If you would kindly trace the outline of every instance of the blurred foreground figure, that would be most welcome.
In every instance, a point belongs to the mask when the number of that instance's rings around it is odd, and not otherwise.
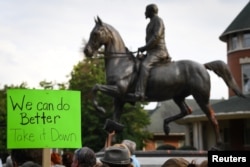
[[[124,140],[123,139],[122,144],[125,144],[128,148],[130,152],[133,166],[136,167],[140,167],[140,163],[136,157],[135,153],[136,147],[136,143],[134,141],[128,140],[126,140],[128,139]]]
[[[51,155],[51,167],[64,167],[66,166],[62,165],[62,158],[60,154],[55,152],[52,152]]]
[[[11,152],[11,156],[13,164],[13,167],[41,167],[42,163],[42,149],[13,149]]]

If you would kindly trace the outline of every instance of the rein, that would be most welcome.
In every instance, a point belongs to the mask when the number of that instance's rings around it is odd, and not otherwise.
[[[137,51],[131,52],[103,52],[99,51],[96,53],[101,54],[106,54],[104,53],[112,54],[112,56],[104,57],[98,57],[101,58],[106,58],[104,59],[113,58],[125,58],[130,56],[126,54],[129,54],[127,53],[133,54],[137,53]],[[123,54],[123,56],[116,56],[116,54]]]

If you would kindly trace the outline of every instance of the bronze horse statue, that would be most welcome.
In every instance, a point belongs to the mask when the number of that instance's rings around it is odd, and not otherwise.
[[[187,96],[192,95],[195,100],[203,112],[204,112],[214,128],[217,144],[221,144],[221,140],[218,123],[215,117],[214,112],[209,103],[210,93],[210,77],[207,69],[214,71],[219,76],[223,79],[227,86],[233,90],[236,95],[244,97],[237,85],[226,64],[221,61],[215,61],[204,64],[200,64],[190,60],[182,60],[180,61],[175,61],[168,63],[162,63],[155,66],[151,71],[146,90],[146,101],[150,102],[153,101],[161,101],[173,99],[180,109],[180,113],[169,118],[165,118],[163,127],[166,134],[169,133],[168,123],[181,118],[192,112],[188,105],[186,104],[185,99]],[[98,91],[99,91],[108,95],[114,97],[114,120],[119,121],[125,103],[134,103],[137,101],[134,97],[135,87],[138,76],[138,65],[140,62],[126,47],[118,31],[110,25],[105,23],[98,17],[97,18],[95,26],[90,34],[90,38],[85,47],[84,52],[87,57],[91,57],[96,53],[101,46],[104,46],[104,54],[106,74],[106,85],[97,84],[92,88],[93,97],[93,101],[95,108],[101,111],[105,111],[103,107],[99,106],[96,97]]]

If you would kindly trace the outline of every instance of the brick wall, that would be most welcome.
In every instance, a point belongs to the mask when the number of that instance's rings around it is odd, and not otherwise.
[[[236,51],[228,53],[227,59],[229,61],[227,62],[232,73],[236,81],[236,82],[242,91],[242,76],[241,69],[240,58],[250,57],[250,49],[246,50],[244,50]],[[229,97],[233,96],[235,95],[230,89],[229,92]]]

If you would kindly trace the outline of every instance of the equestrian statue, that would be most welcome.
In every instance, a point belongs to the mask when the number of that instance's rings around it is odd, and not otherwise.
[[[194,61],[188,60],[172,61],[165,46],[164,33],[164,25],[162,19],[157,15],[158,9],[156,5],[152,4],[147,6],[145,14],[146,18],[151,18],[146,30],[146,45],[142,47],[138,48],[137,57],[134,56],[134,52],[129,51],[126,47],[123,40],[117,30],[109,24],[105,23],[98,17],[95,20],[95,25],[90,34],[89,40],[84,48],[84,53],[86,57],[92,57],[97,54],[100,47],[104,46],[104,55],[106,75],[106,85],[97,84],[92,88],[93,98],[93,103],[96,109],[105,113],[105,109],[99,105],[96,99],[97,93],[99,91],[114,98],[114,109],[113,120],[119,122],[123,109],[125,103],[134,103],[140,101],[145,101],[149,102],[156,101],[163,101],[172,99],[180,109],[180,113],[164,119],[163,128],[167,135],[169,132],[169,123],[192,113],[192,111],[186,103],[185,98],[191,94],[194,99],[210,121],[214,129],[217,145],[219,146],[222,142],[219,129],[219,125],[213,110],[209,104],[210,94],[210,77],[207,70],[211,70],[223,79],[226,84],[237,96],[244,97],[237,85],[228,67],[224,62],[219,60],[201,64]],[[145,55],[139,53],[146,51]]]

